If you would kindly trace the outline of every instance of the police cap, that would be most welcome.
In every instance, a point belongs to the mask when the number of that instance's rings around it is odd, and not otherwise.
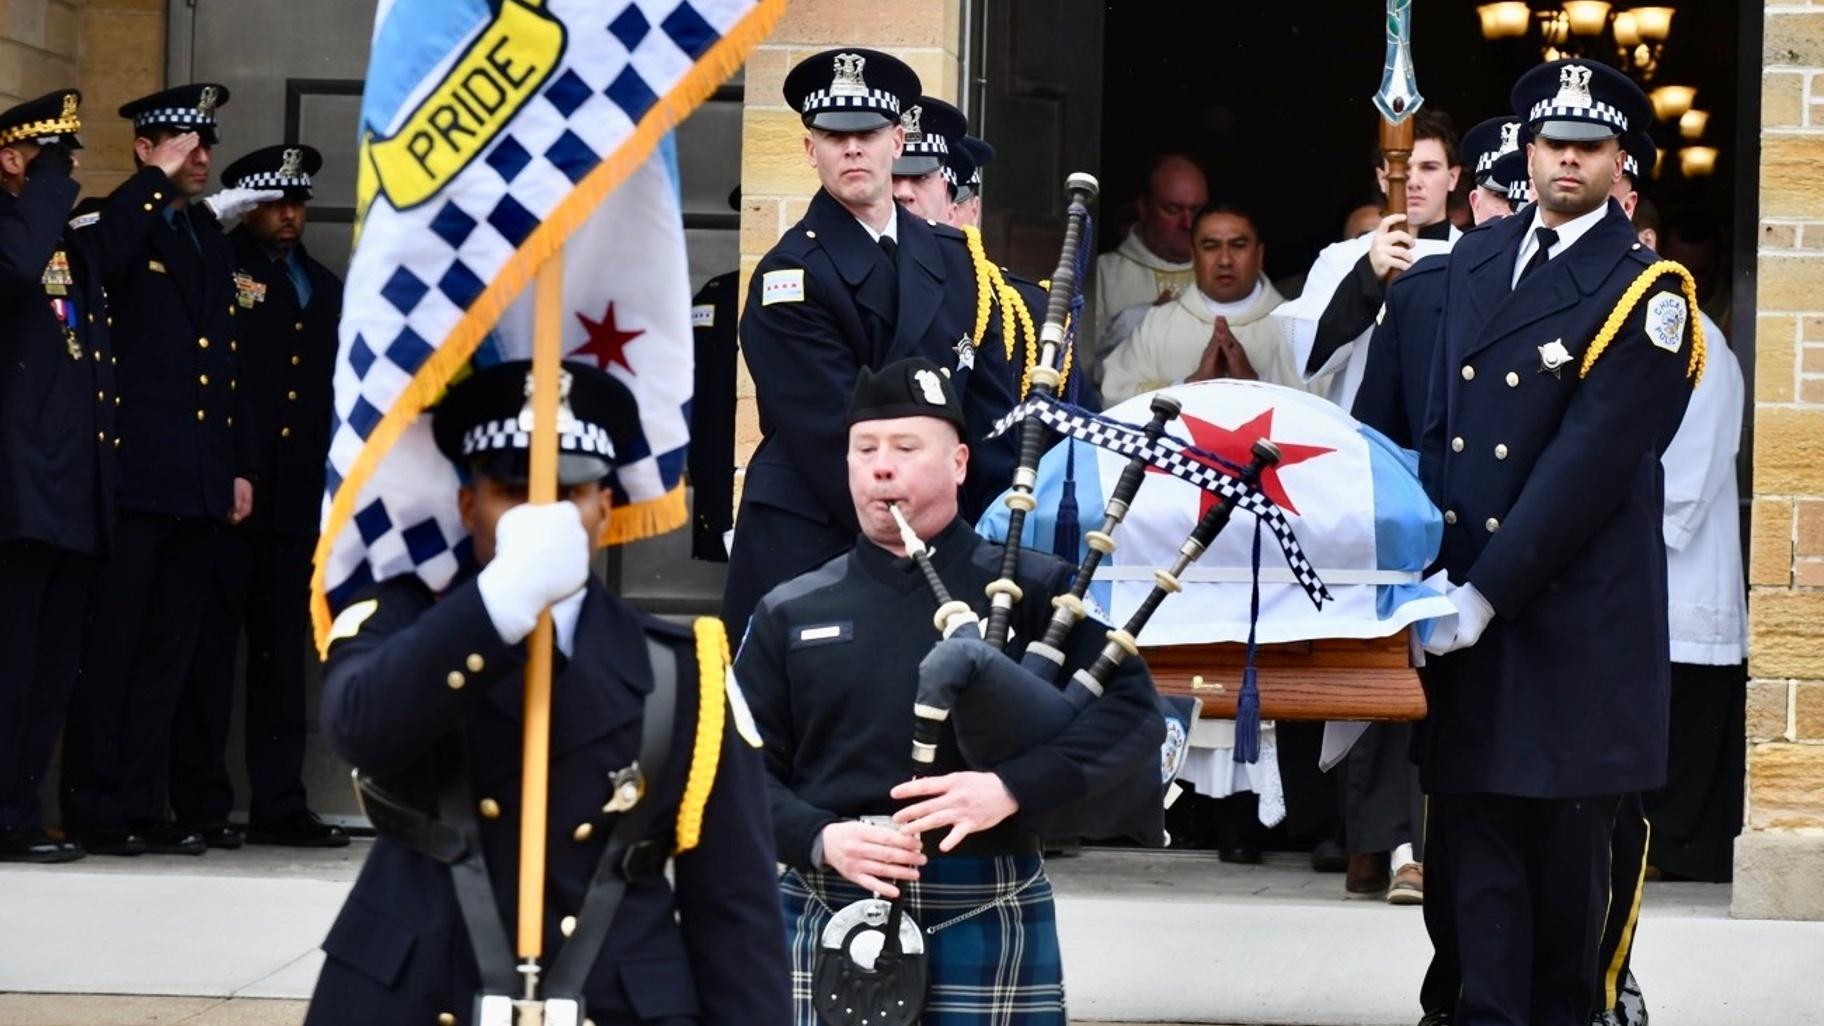
[[[1600,62],[1582,59],[1566,59],[1538,65],[1519,77],[1510,98],[1514,112],[1525,120],[1536,137],[1565,141],[1584,141],[1612,138],[1646,126],[1651,110],[1647,97],[1635,83],[1619,71]]]
[[[78,110],[82,95],[76,89],[63,89],[0,111],[0,146],[26,141],[44,145],[62,143],[73,148],[81,148],[81,143],[77,134],[80,129]]]
[[[221,177],[226,187],[283,191],[287,199],[308,200],[312,198],[312,176],[320,171],[323,162],[320,152],[313,147],[295,143],[287,143],[262,148],[246,154],[229,165]]]
[[[905,130],[905,144],[901,155],[893,163],[892,174],[904,176],[920,176],[945,166],[948,157],[967,130],[967,121],[961,111],[943,100],[928,96],[919,96],[914,103],[901,112],[900,121]]]
[[[230,95],[227,87],[213,83],[192,83],[163,90],[129,102],[118,108],[119,115],[134,122],[136,135],[147,136],[154,130],[166,128],[180,132],[197,132],[204,144],[215,145],[218,141],[216,111],[228,102]]]
[[[789,105],[800,113],[805,127],[834,132],[866,132],[893,124],[918,99],[923,87],[916,73],[905,63],[886,53],[861,47],[823,51],[800,62],[787,74],[782,91]]]
[[[432,430],[439,451],[458,466],[500,481],[525,482],[529,476],[531,436],[533,431],[532,364],[528,360],[505,361],[475,372],[451,388],[433,410]],[[639,433],[638,404],[629,389],[612,375],[588,363],[565,361],[559,370],[558,451],[558,482],[564,488],[599,481],[613,474],[616,452],[631,449]]]

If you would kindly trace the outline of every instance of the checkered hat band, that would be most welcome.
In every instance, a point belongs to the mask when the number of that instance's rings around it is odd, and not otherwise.
[[[802,102],[801,113],[806,114],[823,111],[848,109],[886,111],[897,117],[900,112],[899,99],[895,94],[870,87],[863,95],[832,95],[829,90],[817,90],[808,94]]]
[[[531,433],[521,428],[518,417],[484,422],[471,428],[463,437],[462,453],[469,456],[498,451],[529,450]],[[577,421],[564,424],[558,435],[559,451],[573,453],[589,453],[612,459],[614,455],[613,445],[606,430],[599,425]]]
[[[277,172],[261,172],[244,176],[237,183],[239,187],[253,189],[284,189],[299,188],[308,189],[312,188],[311,178],[304,174],[294,175],[283,175]]]
[[[988,437],[996,437],[1030,415],[1061,433],[1130,458],[1139,457],[1157,469],[1224,498],[1253,514],[1274,536],[1295,577],[1317,609],[1332,598],[1279,508],[1258,489],[1214,465],[1227,462],[1169,435],[1155,440],[1139,429],[1042,395],[1033,397],[997,421]]]
[[[1620,110],[1610,104],[1598,101],[1589,106],[1560,106],[1547,99],[1535,104],[1531,110],[1530,121],[1535,123],[1544,120],[1568,120],[1594,122],[1611,126],[1624,133],[1628,128],[1628,119]]]
[[[1639,163],[1636,157],[1632,155],[1627,155],[1624,161],[1624,172],[1630,176],[1635,177],[1639,177]]]
[[[959,185],[954,169],[947,164],[940,167],[943,178],[950,186],[955,187]]]
[[[1476,165],[1476,173],[1478,176],[1490,171],[1498,158],[1499,154],[1491,152],[1479,154]]]
[[[941,135],[925,135],[921,140],[909,140],[905,143],[903,156],[923,155],[947,155],[949,151],[945,137]]]
[[[217,124],[215,117],[203,115],[200,111],[194,108],[161,108],[141,112],[134,117],[136,126],[171,124],[186,124],[200,126],[213,126]]]

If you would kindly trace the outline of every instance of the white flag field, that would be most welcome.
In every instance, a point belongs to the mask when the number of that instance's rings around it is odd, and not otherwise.
[[[1332,599],[1318,610],[1286,563],[1270,531],[1262,534],[1258,639],[1261,643],[1388,636],[1413,623],[1453,612],[1449,601],[1420,581],[1423,569],[1438,554],[1443,519],[1424,494],[1416,475],[1416,457],[1321,397],[1256,381],[1216,380],[1162,389],[1183,404],[1182,415],[1166,432],[1237,467],[1248,464],[1255,439],[1270,439],[1283,454],[1279,464],[1262,474],[1261,490],[1283,513]],[[1090,588],[1090,596],[1115,625],[1124,623],[1154,586],[1154,569],[1167,567],[1214,495],[1177,477],[1149,470]],[[1204,555],[1180,578],[1185,590],[1164,600],[1139,636],[1142,646],[1247,641],[1255,522],[1251,513],[1240,509]],[[1042,457],[1035,495],[1037,509],[1026,517],[1023,544],[1053,552],[1055,514],[1065,487],[1067,452],[1074,448],[1075,490],[1082,532],[1100,527],[1109,490],[1128,458],[1082,441],[1066,440]],[[1151,392],[1113,406],[1104,416],[1140,427],[1150,421]],[[1007,511],[998,503],[978,527],[989,538],[1005,536]],[[1077,551],[1060,555],[1076,562],[1088,551],[1080,540]]]
[[[527,286],[547,258],[564,260],[564,359],[593,362],[626,384],[640,405],[642,439],[614,457],[614,511],[604,540],[621,543],[673,529],[688,520],[683,484],[692,378],[690,299],[672,129],[741,65],[784,10],[781,0],[381,0],[362,105],[355,248],[349,265],[334,381],[335,409],[323,520],[312,582],[312,611],[320,645],[327,636],[333,610],[376,581],[414,572],[433,590],[448,585],[468,552],[469,540],[456,512],[456,472],[435,448],[424,411],[469,370],[531,356],[532,300]]]

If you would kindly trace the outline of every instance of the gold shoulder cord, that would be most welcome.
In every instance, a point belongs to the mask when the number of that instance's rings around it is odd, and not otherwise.
[[[1020,399],[1025,399],[1030,389],[1031,370],[1038,360],[1037,335],[1032,315],[1016,290],[986,256],[979,229],[971,226],[962,228],[976,277],[976,318],[972,338],[979,340],[985,335],[990,319],[992,306],[996,300],[1000,309],[1005,359],[1011,364],[1014,360],[1016,327],[1025,351],[1024,369],[1021,376]],[[1064,355],[1059,389],[1070,372],[1072,353],[1067,350]]]
[[[1584,354],[1578,378],[1586,378],[1594,364],[1617,335],[1637,304],[1660,277],[1672,273],[1680,279],[1692,326],[1692,348],[1686,373],[1694,387],[1701,381],[1706,362],[1705,338],[1699,311],[1694,278],[1687,269],[1676,261],[1660,260],[1647,268],[1630,284]]]
[[[721,753],[727,706],[725,683],[731,660],[729,643],[724,625],[718,618],[705,617],[695,620],[696,661],[699,672],[699,700],[696,733],[691,762],[677,817],[674,855],[693,849],[699,842],[706,805],[713,787]]]

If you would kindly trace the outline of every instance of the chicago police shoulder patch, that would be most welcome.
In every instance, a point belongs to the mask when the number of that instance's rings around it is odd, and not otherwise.
[[[762,287],[762,306],[769,306],[776,303],[801,302],[805,299],[804,270],[800,268],[764,272]]]
[[[1654,295],[1648,303],[1645,321],[1646,334],[1653,345],[1669,352],[1676,353],[1681,351],[1688,310],[1684,297],[1673,292],[1665,291]]]

